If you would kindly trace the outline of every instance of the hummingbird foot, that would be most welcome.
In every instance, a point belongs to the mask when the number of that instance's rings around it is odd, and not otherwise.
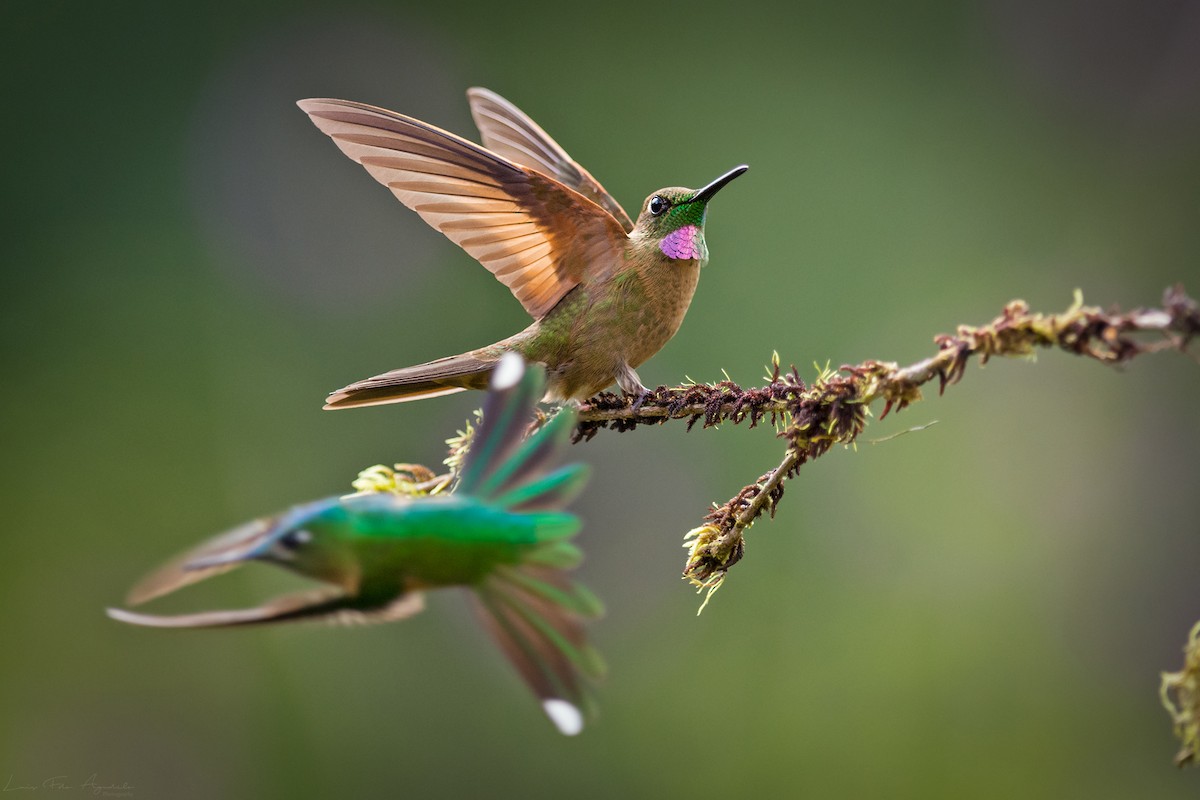
[[[653,397],[655,393],[647,389],[643,389],[643,391],[638,394],[631,407],[632,412],[637,413],[641,408],[645,402]]]
[[[639,377],[632,367],[627,364],[623,364],[615,376],[615,381],[624,394],[630,396],[637,396],[643,400],[650,392],[648,388],[642,384]]]

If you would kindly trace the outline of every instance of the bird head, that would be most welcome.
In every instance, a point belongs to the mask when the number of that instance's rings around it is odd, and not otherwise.
[[[748,169],[747,165],[742,165],[727,172],[698,190],[676,187],[663,188],[648,196],[643,204],[635,226],[635,232],[655,241],[663,254],[672,259],[705,259],[707,252],[703,238],[703,229],[708,203],[719,190]]]

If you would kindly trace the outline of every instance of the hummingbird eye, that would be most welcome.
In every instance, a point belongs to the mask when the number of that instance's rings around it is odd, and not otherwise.
[[[288,532],[280,538],[279,543],[286,551],[294,551],[298,549],[303,545],[311,541],[312,537],[311,532],[305,529],[297,529]]]
[[[658,216],[665,212],[670,206],[670,202],[658,194],[649,199],[648,209],[653,216]]]

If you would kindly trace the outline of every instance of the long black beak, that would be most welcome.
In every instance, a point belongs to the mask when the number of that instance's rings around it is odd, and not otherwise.
[[[722,188],[731,181],[748,170],[748,165],[740,165],[727,172],[699,190],[689,202],[697,202],[706,203]]]

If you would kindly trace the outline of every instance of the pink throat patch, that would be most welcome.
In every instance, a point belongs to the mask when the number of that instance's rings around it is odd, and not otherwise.
[[[686,225],[666,236],[660,243],[660,250],[671,259],[696,259],[699,255],[699,248],[696,243],[700,232],[695,225]]]

